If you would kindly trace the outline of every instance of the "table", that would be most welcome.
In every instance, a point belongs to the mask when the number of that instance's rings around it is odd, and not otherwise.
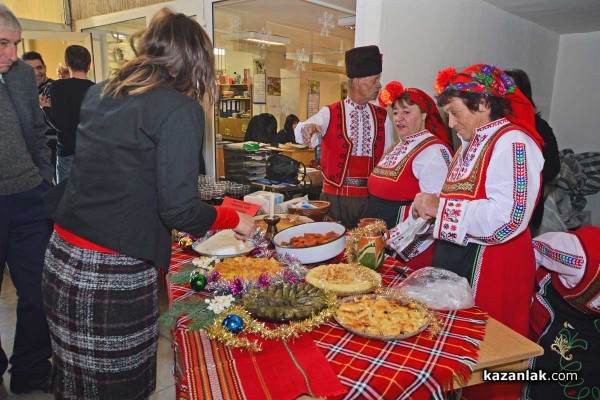
[[[310,200],[318,200],[322,191],[322,184],[317,185],[313,185],[302,182],[298,185],[272,185],[254,182],[250,184],[254,189],[283,194],[285,200],[291,200],[296,194],[307,195]]]
[[[430,398],[417,389],[427,386],[434,398],[442,398],[445,392],[452,384],[452,371],[448,371],[449,382],[434,385],[428,378],[433,368],[448,357],[443,356],[445,348],[437,347],[433,350],[426,348],[429,343],[445,343],[454,348],[467,348],[473,342],[479,342],[486,332],[485,338],[481,343],[480,357],[477,362],[477,352],[455,356],[463,365],[463,376],[471,370],[475,371],[463,385],[473,385],[481,382],[482,369],[503,370],[524,370],[529,357],[542,354],[541,348],[498,322],[490,318],[486,329],[484,314],[475,309],[448,313],[443,316],[443,325],[452,327],[434,339],[428,339],[420,336],[399,342],[381,342],[360,338],[347,332],[334,322],[325,323],[309,334],[312,339],[323,353],[348,392],[346,396],[354,398],[395,398],[404,393],[414,393],[413,398]],[[202,332],[189,332],[184,321],[179,321],[174,330],[175,375],[177,396],[181,399],[210,398],[244,398],[243,388],[235,369],[235,360],[230,351],[221,344],[211,341]],[[170,271],[175,271],[195,257],[194,253],[183,251],[174,245]],[[390,268],[401,263],[388,258],[382,269],[384,285],[394,285],[403,279]],[[460,320],[480,320],[480,337],[476,339],[461,337],[460,332],[476,331],[477,325],[460,326]],[[189,294],[189,290],[167,282],[170,302]],[[400,381],[399,373],[417,376],[417,385],[395,387]],[[411,368],[411,361],[424,359],[427,369]],[[462,383],[455,378],[454,388]],[[450,329],[455,325],[457,330]]]

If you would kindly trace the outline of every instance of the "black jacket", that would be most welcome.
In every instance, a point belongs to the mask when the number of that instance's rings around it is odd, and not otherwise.
[[[59,225],[87,240],[131,257],[147,260],[159,266],[168,267],[170,259],[170,229],[174,228],[199,236],[204,235],[216,218],[215,208],[199,200],[197,185],[199,157],[203,141],[205,121],[203,109],[197,102],[173,89],[161,88],[139,95],[117,99],[107,96],[100,98],[101,84],[90,88],[82,104],[80,124],[77,131],[77,150],[72,170],[63,195],[53,215]]]

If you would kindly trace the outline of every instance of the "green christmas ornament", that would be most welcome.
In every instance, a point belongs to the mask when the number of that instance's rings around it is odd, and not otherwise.
[[[202,291],[205,287],[207,283],[207,277],[200,272],[193,270],[190,276],[190,285],[193,290],[197,292]]]

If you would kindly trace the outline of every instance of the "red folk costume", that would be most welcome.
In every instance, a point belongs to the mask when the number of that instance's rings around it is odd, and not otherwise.
[[[387,114],[384,108],[368,103],[358,104],[349,97],[341,101],[324,107],[306,121],[299,123],[295,129],[296,142],[304,143],[302,133],[307,125],[314,125],[319,127],[321,134],[313,135],[309,144],[312,148],[321,145],[321,156],[320,161],[324,183],[321,197],[331,203],[329,217],[339,220],[348,228],[355,227],[366,210],[367,202],[367,178],[382,156],[385,149],[392,144],[393,133],[385,127]],[[378,76],[382,70],[381,55],[377,46],[356,47],[346,52],[345,57],[347,76],[352,79],[357,78]]]
[[[593,398],[592,393],[600,393],[600,384],[595,366],[600,358],[600,228],[592,226],[585,226],[573,232],[549,232],[536,237],[533,242],[536,260],[539,266],[536,274],[537,292],[531,308],[531,338],[544,348],[544,354],[531,360],[529,369],[543,371],[549,374],[555,372],[574,372],[578,374],[577,379],[551,382],[529,382],[524,393],[525,400],[548,399],[578,399]]]
[[[386,85],[379,97],[380,105],[391,106],[398,102],[408,101],[418,106],[422,113],[426,113],[425,130],[403,137],[388,149],[369,177],[368,183],[369,195],[369,204],[365,216],[383,219],[391,231],[392,239],[405,230],[401,225],[410,215],[410,206],[418,192],[439,193],[448,171],[448,167],[452,156],[451,143],[446,132],[446,127],[432,98],[418,88],[404,88],[400,82],[392,81]],[[408,266],[419,267],[431,265],[433,250],[433,237],[429,234],[418,236],[406,249],[398,250]],[[390,240],[390,247],[394,248],[395,240]]]
[[[476,304],[496,319],[525,336],[528,332],[529,306],[533,294],[535,263],[528,224],[539,195],[543,158],[540,148],[543,142],[535,130],[533,108],[509,77],[495,67],[487,65],[474,65],[440,85],[440,73],[435,91],[468,91],[505,98],[511,102],[512,114],[478,128],[471,142],[463,141],[450,167],[450,171],[442,190],[433,234],[439,241],[434,252],[433,266],[447,269],[467,278],[473,289]],[[465,390],[466,398],[518,399],[521,385],[504,383],[479,385]]]
[[[364,130],[363,138],[357,138],[358,129],[356,125],[357,117],[353,117],[351,110],[349,121],[346,117],[346,103],[351,102],[347,99],[328,106],[330,113],[330,122],[321,144],[321,167],[324,181],[323,186],[323,193],[349,196],[366,197],[368,193],[366,185],[368,176],[382,156],[385,144],[385,121],[387,114],[385,109],[371,104],[367,104],[363,106],[355,106],[357,113],[368,110],[373,117],[375,127]],[[360,155],[356,155],[355,146],[361,146]]]

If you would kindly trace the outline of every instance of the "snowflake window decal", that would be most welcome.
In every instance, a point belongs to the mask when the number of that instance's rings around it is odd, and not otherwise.
[[[319,17],[318,22],[320,26],[321,24],[321,28],[320,35],[323,37],[328,37],[331,30],[335,28],[334,18],[332,13],[326,11]]]
[[[309,60],[309,58],[304,48],[299,49],[301,50],[296,50],[296,53],[295,58],[293,64],[294,69],[298,72],[307,70],[306,69],[306,64]]]
[[[227,35],[231,36],[232,38],[236,40],[240,38],[242,23],[241,17],[237,16],[233,17],[229,17],[229,24],[226,30]]]

